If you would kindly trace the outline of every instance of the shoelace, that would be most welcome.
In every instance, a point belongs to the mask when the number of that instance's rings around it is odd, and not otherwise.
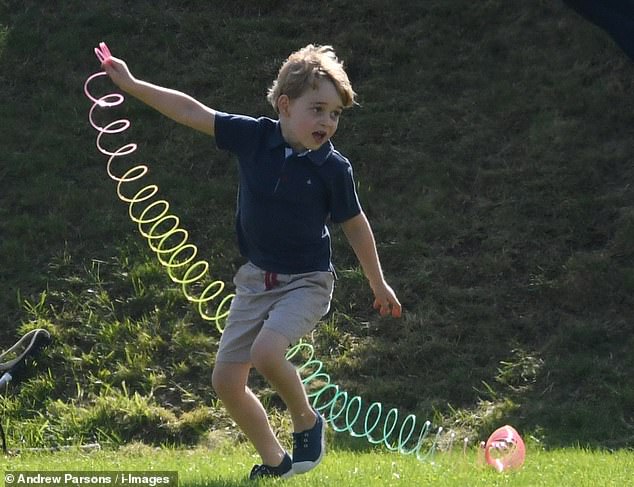
[[[263,477],[274,477],[281,476],[281,472],[278,472],[276,468],[265,465],[255,465],[252,469],[249,478],[252,480]]]
[[[265,465],[256,465],[252,468],[251,475],[251,476],[258,475],[271,475],[271,468]]]
[[[298,449],[301,448],[307,448],[309,441],[310,433],[311,432],[307,431],[305,432],[297,433],[293,435],[294,443],[294,447]]]

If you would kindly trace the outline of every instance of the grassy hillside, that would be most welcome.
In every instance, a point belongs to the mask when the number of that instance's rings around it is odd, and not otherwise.
[[[479,438],[506,422],[550,445],[632,446],[634,442],[634,199],[632,63],[606,35],[559,2],[527,2],[444,0],[383,2],[376,0],[311,2],[66,1],[59,5],[10,1],[0,2],[0,148],[0,339],[4,350],[30,327],[50,328],[56,342],[23,381],[16,381],[1,398],[12,436],[30,443],[71,442],[93,438],[116,441],[198,442],[208,429],[219,433],[228,423],[209,385],[218,334],[182,297],[136,230],[105,171],[105,159],[96,151],[81,85],[99,66],[91,50],[102,40],[141,78],[184,91],[223,111],[273,116],[263,97],[285,56],[308,42],[333,45],[345,63],[361,104],[344,115],[334,143],[354,164],[361,200],[374,228],[385,272],[406,308],[403,320],[380,320],[371,309],[372,296],[342,235],[334,228],[335,264],[340,274],[332,311],[312,339],[334,380],[356,394],[432,419],[434,423]],[[212,265],[214,276],[229,282],[241,260],[234,243],[235,161],[215,148],[214,141],[179,126],[129,99],[121,111],[134,122],[127,139],[139,142],[138,159],[151,165],[150,175]],[[273,407],[277,398],[263,389]]]

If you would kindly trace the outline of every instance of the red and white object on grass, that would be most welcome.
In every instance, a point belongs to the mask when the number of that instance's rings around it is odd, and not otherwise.
[[[507,470],[518,469],[522,466],[525,460],[526,451],[524,442],[519,433],[511,426],[506,425],[492,432],[485,445],[484,450],[486,462],[500,472]]]

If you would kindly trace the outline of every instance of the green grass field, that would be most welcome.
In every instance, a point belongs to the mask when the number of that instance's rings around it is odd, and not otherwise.
[[[258,485],[319,486],[416,486],[431,485],[440,487],[459,486],[496,486],[507,485],[533,487],[565,487],[624,486],[630,484],[634,467],[634,454],[625,452],[609,453],[574,449],[556,450],[548,452],[529,447],[525,464],[519,471],[500,473],[479,463],[472,451],[465,455],[460,452],[436,454],[432,461],[422,463],[411,457],[377,451],[371,452],[334,451],[329,453],[322,464],[314,471],[282,482],[273,480]],[[134,443],[117,452],[102,451],[89,453],[63,452],[52,454],[23,454],[15,458],[4,458],[4,471],[37,471],[41,472],[62,471],[178,471],[179,486],[238,486],[254,485],[245,479],[252,465],[259,460],[244,447],[224,447],[216,450],[196,449],[190,450],[156,449]]]

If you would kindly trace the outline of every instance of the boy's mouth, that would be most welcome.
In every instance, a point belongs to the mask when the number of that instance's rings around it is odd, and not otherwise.
[[[318,143],[320,145],[324,143],[328,134],[324,131],[316,131],[312,133],[313,138],[317,144]]]

